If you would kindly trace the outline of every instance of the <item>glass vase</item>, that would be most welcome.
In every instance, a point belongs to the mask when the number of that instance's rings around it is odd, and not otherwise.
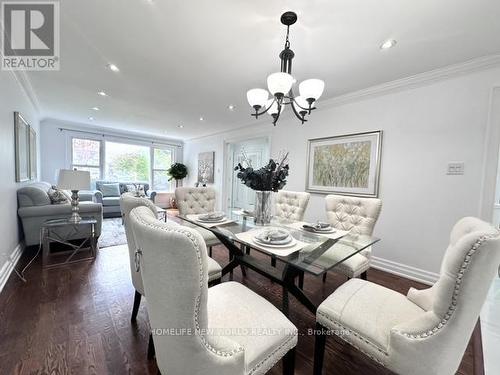
[[[256,191],[255,199],[254,214],[254,221],[256,225],[269,225],[271,222],[272,214],[271,191]]]

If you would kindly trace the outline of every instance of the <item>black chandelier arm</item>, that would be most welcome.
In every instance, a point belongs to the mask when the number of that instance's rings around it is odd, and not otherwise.
[[[295,109],[295,105],[297,105],[295,101],[294,101],[291,103],[291,107],[295,115],[302,123],[303,124],[308,121],[304,116],[305,114],[303,115],[299,114],[296,108]]]
[[[276,126],[276,124],[279,118],[280,117],[282,104],[278,102],[278,110],[277,114],[273,114],[273,126]]]
[[[257,117],[268,112],[272,105],[276,102],[276,98],[274,98],[272,103],[269,106],[268,105],[266,109],[259,113],[258,110],[259,109],[256,109],[256,113],[252,114],[251,115],[257,118],[259,118]]]

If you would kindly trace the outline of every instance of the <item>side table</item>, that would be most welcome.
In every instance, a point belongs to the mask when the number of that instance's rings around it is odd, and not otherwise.
[[[95,227],[98,221],[93,218],[83,218],[79,223],[70,222],[68,217],[67,219],[54,219],[45,221],[41,226],[42,250],[42,264],[43,268],[49,268],[84,261],[93,260],[96,258],[98,245]],[[63,244],[71,249],[64,251],[51,252],[51,243],[56,243]],[[82,233],[86,226],[88,229],[88,237],[74,241],[70,241],[76,233]],[[75,244],[76,241],[80,242]]]

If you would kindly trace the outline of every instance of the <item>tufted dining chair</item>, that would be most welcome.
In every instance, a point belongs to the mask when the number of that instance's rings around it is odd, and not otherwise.
[[[208,187],[180,187],[175,190],[175,196],[176,202],[180,215],[183,216],[190,214],[201,214],[215,211],[216,195],[215,189]],[[221,243],[212,232],[200,227],[194,226],[195,229],[202,235],[209,250],[209,255],[212,256],[212,247]]]
[[[139,207],[131,211],[130,218],[138,248],[138,257],[148,301],[148,309],[159,371],[164,374],[187,375],[254,375],[267,373],[280,359],[284,358],[284,374],[291,375],[294,370],[294,349],[297,343],[297,329],[284,315],[269,302],[239,283],[229,281],[207,289],[207,250],[202,236],[192,228],[181,226],[172,226],[155,219],[147,208]]]
[[[376,361],[395,373],[411,375],[451,375],[457,371],[493,279],[500,264],[500,232],[489,224],[473,217],[466,217],[457,222],[451,232],[449,243],[442,262],[439,279],[432,287],[422,290],[411,288],[406,296],[376,284],[360,279],[352,279],[341,286],[318,307],[317,314],[317,332],[325,333],[329,330]],[[316,338],[314,375],[321,374],[324,348],[326,336],[320,333]]]
[[[310,198],[310,194],[305,192],[300,192],[286,191],[282,190],[276,193],[275,200],[275,216],[280,218],[298,221],[302,221]]]
[[[136,246],[135,241],[129,221],[129,215],[132,209],[139,207],[147,207],[157,219],[157,212],[156,207],[150,199],[137,197],[130,193],[123,193],[120,198],[120,207],[122,214],[123,224],[125,228],[125,231],[129,253],[131,279],[135,290],[133,307],[131,321],[135,323],[142,296],[144,296],[144,289],[140,270],[137,270],[135,266],[135,256]],[[214,260],[209,258],[208,263],[209,283],[216,283],[220,280],[222,271],[220,265]],[[169,222],[169,225],[175,226],[179,224],[173,222]]]
[[[372,235],[376,223],[382,207],[382,203],[380,199],[374,198],[367,198],[336,195],[327,195],[325,199],[327,220],[335,229],[349,231],[353,234],[362,235]],[[371,247],[370,247],[351,257],[335,267],[335,271],[341,273],[350,278],[361,276],[364,279],[366,279],[366,271],[370,268],[371,258]],[[326,251],[322,256],[332,261],[339,262],[345,258],[345,254],[341,252]],[[325,272],[324,278],[327,276]]]

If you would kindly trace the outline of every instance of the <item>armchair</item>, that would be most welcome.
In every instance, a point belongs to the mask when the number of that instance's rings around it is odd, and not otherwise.
[[[500,232],[487,223],[475,218],[467,217],[460,220],[452,229],[449,245],[444,256],[438,281],[430,288],[423,290],[410,289],[406,296],[381,286],[359,279],[351,279],[340,287],[320,305],[317,311],[317,331],[330,330],[337,335],[339,331],[350,333],[339,337],[395,373],[411,375],[450,375],[456,372],[475,326],[493,278],[497,275],[497,271],[500,263]],[[319,375],[322,371],[324,347],[326,336],[320,333],[316,338],[314,375]]]
[[[137,207],[130,214],[130,220],[138,248],[138,255],[145,291],[148,297],[148,308],[158,367],[163,374],[189,375],[258,375],[267,373],[280,359],[284,358],[284,375],[291,375],[294,371],[294,349],[297,343],[297,329],[284,315],[269,302],[239,283],[228,282],[207,288],[207,249],[202,236],[191,228],[183,226],[173,226],[155,219],[150,210],[144,207]],[[184,334],[169,334],[173,330]]]

